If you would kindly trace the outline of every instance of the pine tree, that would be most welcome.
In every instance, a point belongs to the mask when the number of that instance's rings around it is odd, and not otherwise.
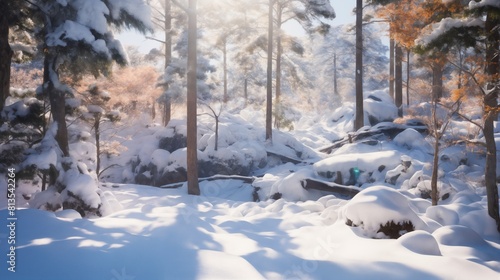
[[[53,123],[53,127],[41,143],[54,150],[58,156],[57,167],[52,168],[50,181],[53,188],[60,193],[64,193],[63,207],[77,209],[83,216],[87,211],[99,214],[94,204],[90,206],[85,199],[70,191],[66,187],[79,176],[83,180],[96,181],[87,170],[83,168],[71,158],[69,148],[69,138],[66,123],[66,96],[71,95],[73,91],[69,86],[62,83],[60,77],[64,74],[77,77],[87,72],[96,76],[109,74],[113,60],[122,65],[127,64],[127,57],[119,41],[114,38],[112,29],[129,28],[136,28],[141,31],[145,31],[151,28],[149,9],[143,0],[122,1],[118,0],[40,0],[32,1],[36,8],[37,16],[43,19],[43,26],[38,37],[43,38],[44,72],[42,91],[49,98]],[[70,176],[73,180],[69,181]]]
[[[9,96],[10,84],[10,71],[13,53],[9,40],[9,34],[10,28],[14,27],[23,30],[30,27],[30,19],[33,24],[37,20],[33,14],[33,6],[28,1],[10,0],[2,0],[0,3],[0,112],[3,110],[6,98]]]
[[[479,84],[483,89],[484,124],[482,126],[486,149],[485,180],[489,214],[496,222],[500,232],[500,217],[496,167],[497,163],[497,155],[494,133],[494,122],[498,117],[498,99],[500,87],[500,59],[498,53],[500,46],[500,2],[490,1],[470,1],[468,8],[464,7],[449,17],[443,19],[437,23],[429,25],[425,30],[424,35],[419,38],[418,42],[422,51],[427,51],[447,49],[451,46],[455,45],[475,47],[484,42],[485,65],[484,70],[486,77],[484,84]]]

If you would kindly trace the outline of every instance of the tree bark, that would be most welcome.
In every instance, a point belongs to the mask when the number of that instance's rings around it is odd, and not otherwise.
[[[7,5],[0,4],[0,8],[5,9],[0,12],[0,71],[0,112],[2,111],[5,105],[5,102],[10,93],[10,86],[11,64],[13,52],[9,44],[9,23],[7,18],[9,11],[7,11]]]
[[[267,63],[267,85],[266,108],[266,141],[272,142],[272,66],[273,44],[273,6],[274,0],[269,0],[268,25],[268,32]]]
[[[44,60],[44,88],[47,90],[51,108],[52,119],[57,125],[57,130],[55,138],[64,157],[69,157],[69,147],[68,132],[65,117],[66,116],[65,109],[65,93],[56,87],[54,83],[59,83],[59,77],[58,70],[56,65],[57,55],[47,53]]]
[[[487,195],[488,213],[496,222],[498,231],[500,232],[500,219],[499,198],[497,182],[497,175],[496,171],[497,165],[496,145],[494,135],[494,123],[498,118],[498,106],[499,76],[499,72],[500,58],[498,54],[500,47],[500,35],[496,29],[500,24],[500,19],[490,10],[487,14],[485,26],[487,35],[486,42],[486,73],[489,77],[489,81],[487,87],[487,93],[484,99],[485,122],[483,131],[487,149],[485,169],[485,182]]]
[[[187,172],[188,194],[199,195],[200,193],[198,177],[197,141],[197,21],[196,0],[189,0],[188,29],[188,45],[187,78]]]
[[[171,11],[171,0],[165,0],[165,9],[164,7],[165,19],[164,25],[165,33],[165,71],[166,71],[171,62],[172,54],[172,43],[171,28],[172,28],[171,24],[172,20]],[[170,121],[171,117],[171,101],[170,97],[167,97],[164,104],[163,121],[164,126],[167,126]],[[169,88],[169,84],[166,82],[164,87],[165,93]]]
[[[245,78],[244,83],[244,92],[245,106],[248,102],[248,78]]]
[[[395,100],[395,95],[394,88],[395,86],[394,84],[395,80],[394,82],[395,75],[394,77],[395,58],[394,53],[395,55],[395,43],[394,39],[391,38],[390,41],[390,53],[389,80],[389,93],[391,97]]]
[[[432,87],[432,96],[434,100],[435,101],[436,101],[440,100],[443,96],[443,66],[441,63],[437,62],[433,62],[432,67],[433,76]]]
[[[99,113],[96,117],[95,115],[94,126],[96,150],[96,173],[99,178],[100,168],[100,153],[101,155],[100,148],[100,121],[101,117]]]
[[[360,128],[364,126],[364,119],[363,96],[363,62],[362,58],[363,52],[362,27],[362,18],[363,0],[357,0],[356,11],[356,71],[355,75],[356,93],[356,111],[355,126],[354,124],[355,131],[359,130]]]
[[[278,34],[276,34],[277,47],[276,60],[276,77],[275,102],[276,106],[278,106],[280,102],[281,90],[281,78],[282,46],[281,25],[283,8],[281,3],[278,2],[277,7],[277,26],[276,30]]]
[[[439,144],[440,136],[438,131],[439,127],[436,113],[437,107],[437,100],[432,100],[432,127],[435,140],[434,147],[433,164],[432,168],[431,185],[431,194],[432,206],[436,206],[438,202],[438,197],[437,184],[438,174],[439,152]]]
[[[402,72],[403,74],[402,66],[403,54],[402,47],[398,44],[396,44],[395,49],[395,104],[398,109],[398,114],[401,118],[403,114],[402,106],[403,86],[403,81]]]
[[[337,98],[339,95],[338,89],[338,85],[337,68],[337,56],[335,52],[334,55],[334,93]]]
[[[223,50],[222,48],[223,56],[223,91],[224,89],[223,96],[223,102],[226,103],[228,102],[228,88],[227,61],[227,37],[224,37],[223,42]]]
[[[409,108],[410,102],[409,96],[410,84],[410,49],[407,49],[407,68],[406,66],[407,73],[406,92],[406,97],[407,105]]]

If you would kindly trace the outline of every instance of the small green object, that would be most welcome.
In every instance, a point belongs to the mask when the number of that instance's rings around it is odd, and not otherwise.
[[[359,168],[355,167],[353,169],[354,178],[356,182],[357,180],[358,179],[360,175],[360,172]]]

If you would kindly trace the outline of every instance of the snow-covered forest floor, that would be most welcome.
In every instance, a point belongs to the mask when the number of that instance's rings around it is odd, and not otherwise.
[[[200,165],[200,172],[206,172],[207,178],[228,165],[239,170],[243,176],[201,181],[201,196],[189,196],[185,184],[164,185],[162,175],[181,176],[176,170],[185,167],[185,148],[170,151],[158,147],[169,138],[168,147],[176,146],[173,141],[185,134],[185,120],[175,119],[166,127],[152,123],[148,114],[130,116],[102,131],[104,140],[119,142],[119,154],[103,158],[103,167],[112,166],[101,175],[100,195],[102,217],[83,218],[74,209],[51,212],[36,209],[40,200],[47,201],[47,197],[38,195],[39,186],[20,181],[17,191],[16,272],[12,273],[5,268],[6,252],[2,254],[4,266],[0,271],[0,279],[331,279],[497,279],[500,272],[500,237],[494,221],[487,215],[484,182],[484,151],[459,140],[473,133],[472,125],[454,116],[440,147],[439,204],[432,207],[429,196],[433,138],[424,133],[425,125],[411,117],[395,122],[383,122],[365,129],[367,137],[341,142],[352,129],[354,105],[346,102],[341,108],[315,114],[305,114],[296,120],[292,131],[274,131],[272,144],[264,140],[264,115],[258,106],[224,110],[220,117],[218,147],[215,151],[215,124],[212,117],[201,115],[198,136],[199,159],[220,165]],[[81,134],[71,141],[71,155],[93,170],[95,163],[88,158],[96,150],[83,123],[70,128],[73,134]],[[384,92],[365,94],[365,109],[373,118],[384,119],[396,111],[384,101]],[[429,115],[430,104],[421,104],[410,109],[417,115]],[[0,231],[3,249],[10,232],[4,225]],[[6,193],[8,176],[2,175],[0,193]],[[31,161],[40,165],[48,158],[39,155]],[[7,221],[9,211],[0,209],[0,220]],[[72,190],[82,190],[87,186],[80,181]],[[445,109],[438,112],[442,121],[448,117]],[[92,200],[92,195],[81,191],[82,198]],[[334,185],[347,192],[328,191]],[[142,180],[158,187],[132,183]],[[7,205],[6,196],[1,196],[0,205]],[[324,188],[313,188],[315,181]]]

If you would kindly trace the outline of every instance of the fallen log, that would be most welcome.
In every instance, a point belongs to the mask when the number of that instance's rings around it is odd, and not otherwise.
[[[331,182],[323,181],[315,179],[309,178],[301,181],[302,187],[307,190],[312,189],[329,192],[340,195],[344,198],[352,199],[356,194],[360,192],[360,190],[353,186],[347,186]]]
[[[213,176],[207,177],[199,178],[199,182],[205,181],[226,180],[237,180],[242,181],[242,182],[251,184],[257,177],[250,176],[230,175],[222,175],[218,174]],[[178,188],[183,186],[185,182],[176,182],[178,183],[173,183],[160,186],[158,187],[161,188]]]
[[[277,157],[285,163],[288,162],[292,162],[290,163],[297,164],[305,162],[297,158],[293,158],[285,155],[279,154],[276,152],[270,151],[268,150],[266,151],[268,156],[273,156]]]
[[[412,128],[420,132],[426,132],[428,127],[422,126],[418,126],[406,125],[390,123],[382,123],[367,130],[359,131],[351,133],[344,137],[335,141],[330,145],[326,147],[319,149],[320,152],[330,154],[334,150],[341,147],[346,144],[351,143],[365,139],[374,136],[385,136],[392,139],[398,134],[407,129]]]

